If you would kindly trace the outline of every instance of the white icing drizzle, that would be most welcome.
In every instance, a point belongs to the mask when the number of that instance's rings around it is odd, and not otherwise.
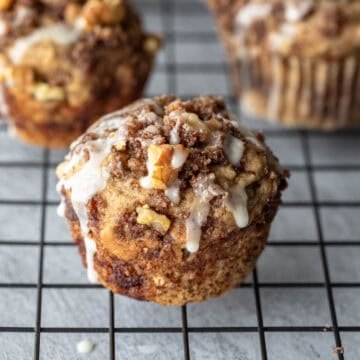
[[[211,174],[210,176],[199,176],[193,188],[196,197],[191,207],[190,214],[185,222],[186,232],[186,247],[189,252],[196,252],[199,248],[202,233],[201,228],[206,222],[210,209],[210,201],[217,196],[223,196],[224,200],[224,204],[233,216],[237,227],[242,228],[246,227],[249,221],[249,217],[247,207],[247,195],[243,185],[237,185],[231,188],[227,192],[214,183],[215,175]],[[224,150],[229,160],[232,165],[238,165],[243,155],[245,149],[245,145],[244,141],[233,136],[227,134],[224,144]],[[234,115],[230,119],[233,125],[240,131],[246,140],[253,143],[257,146],[263,148],[263,146],[256,138],[253,133],[234,120]]]
[[[90,340],[83,340],[79,342],[78,342],[76,346],[77,350],[78,353],[83,354],[92,352],[95,346]]]
[[[67,179],[63,179],[59,182],[61,187],[71,191],[71,201],[75,212],[79,220],[81,229],[85,244],[88,276],[89,281],[93,283],[97,281],[97,276],[93,264],[93,258],[96,251],[96,244],[89,234],[88,222],[87,205],[88,201],[96,194],[104,189],[110,174],[106,167],[101,166],[104,159],[111,151],[112,147],[121,140],[125,140],[127,135],[126,126],[126,119],[118,118],[118,130],[114,136],[107,138],[101,138],[87,143],[82,146],[80,145],[79,153],[74,155],[67,166],[69,170],[77,164],[85,155],[85,151],[88,151],[89,158],[78,172],[76,172]]]
[[[199,248],[202,233],[201,228],[206,222],[210,209],[210,202],[215,196],[226,195],[225,191],[219,186],[214,183],[215,177],[214,173],[207,176],[199,176],[193,189],[196,196],[191,208],[189,217],[185,220],[186,234],[186,247],[188,251],[192,253],[196,252]]]
[[[20,26],[28,16],[30,16],[33,12],[32,10],[27,7],[23,6],[22,6],[17,9],[17,10],[15,18],[13,22],[13,26],[16,27]]]
[[[18,38],[15,42],[13,46],[9,49],[8,54],[10,58],[15,64],[20,62],[22,58],[28,49],[32,46],[44,40],[48,39],[62,45],[68,45],[74,43],[79,37],[81,32],[77,28],[59,24],[55,25],[36,29],[30,34],[26,36]]]
[[[186,248],[189,252],[193,253],[199,250],[202,231],[201,228],[205,223],[207,219],[209,212],[210,208],[209,204],[201,201],[194,202],[190,215],[186,220],[185,224],[186,228]]]
[[[249,225],[249,216],[247,208],[247,195],[245,189],[240,184],[233,187],[227,192],[213,182],[216,177],[212,174],[206,179],[199,180],[200,183],[194,190],[196,197],[192,205],[189,217],[185,220],[186,234],[186,247],[188,251],[192,253],[195,252],[199,249],[202,232],[201,228],[206,222],[210,209],[210,201],[217,196],[224,196],[224,203],[227,208],[233,215],[237,227],[241,229]]]
[[[57,208],[57,215],[60,217],[64,217],[65,215],[65,203],[62,201],[61,201]]]
[[[179,134],[181,123],[182,125],[182,116],[183,114],[179,111],[172,111],[168,116],[169,118],[175,122],[175,126],[173,126],[171,131],[170,132],[170,144],[174,145],[179,144],[180,144],[180,132]]]
[[[84,236],[84,243],[86,251],[87,272],[88,280],[92,283],[97,283],[98,281],[98,275],[94,267],[94,256],[96,252],[97,249],[95,241],[88,236]]]
[[[165,195],[175,204],[179,204],[180,202],[180,181],[176,178],[165,190]],[[189,154],[188,152],[180,151],[179,149],[175,148],[172,158],[171,162],[171,166],[175,169],[177,170],[181,169],[184,164],[186,161]]]
[[[312,9],[314,5],[314,1],[312,0],[303,0],[299,1],[290,1],[286,4],[285,15],[285,19],[290,22],[297,22],[303,19]]]
[[[62,193],[62,183],[63,182],[59,181],[56,186],[56,190],[59,195],[61,199],[61,201],[57,208],[57,215],[60,217],[65,217],[65,209],[66,211],[65,199]]]
[[[248,27],[255,21],[264,18],[270,14],[272,9],[272,4],[266,3],[252,3],[250,2],[239,10],[237,14],[236,19],[237,24],[243,27]]]
[[[239,228],[243,228],[247,226],[249,222],[249,216],[247,208],[247,195],[245,190],[242,185],[237,185],[230,189],[228,198],[226,200],[226,205],[229,211],[233,214],[236,224]]]
[[[258,140],[254,133],[241,124],[233,114],[230,114],[230,122],[233,126],[237,128],[245,138],[245,140],[246,140],[252,143],[262,149],[264,149],[264,147],[262,143]]]
[[[243,155],[244,150],[245,146],[243,141],[233,136],[230,135],[226,137],[224,146],[224,150],[229,160],[232,165],[239,165],[239,163]]]
[[[182,147],[178,147],[175,145],[173,149],[173,155],[172,153],[171,163],[169,164],[174,171],[179,171],[185,163],[188,156],[189,152]],[[170,183],[164,190],[165,195],[175,204],[178,204],[180,201],[180,190],[179,188],[180,182],[177,178]],[[155,164],[148,160],[146,164],[148,173],[148,175],[139,179],[139,183],[142,188],[147,189],[154,189],[153,179],[153,175],[155,170]]]

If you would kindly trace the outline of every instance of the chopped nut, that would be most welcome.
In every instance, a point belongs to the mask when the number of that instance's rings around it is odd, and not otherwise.
[[[150,226],[162,234],[165,234],[168,230],[171,224],[170,220],[164,215],[160,214],[159,214],[151,209],[147,206],[146,205],[142,207],[138,207],[136,210],[138,215],[137,217],[137,221],[139,224],[146,225]]]
[[[225,166],[217,167],[215,171],[216,177],[223,178],[223,179],[232,180],[236,177],[236,173],[232,166],[228,165],[229,166]]]
[[[9,8],[13,5],[14,1],[15,0],[0,0],[0,10],[6,10],[11,9]]]
[[[161,276],[153,276],[153,280],[156,286],[163,286],[165,283],[165,281],[163,277]]]
[[[189,151],[182,145],[173,145],[163,144],[161,145],[150,145],[148,149],[148,156],[147,167],[149,173],[147,177],[142,179],[141,183],[144,188],[153,188],[163,190],[176,179],[179,171],[186,160]]]
[[[82,169],[83,165],[89,160],[89,156],[88,153],[84,153],[81,157],[76,160],[78,160],[77,162],[71,161],[65,161],[59,164],[56,169],[56,173],[57,177],[65,180],[70,178],[72,176],[77,172]]]
[[[34,75],[33,71],[30,67],[26,66],[17,66],[15,67],[10,67],[6,73],[6,81],[13,86],[23,88],[27,87],[33,84],[34,79]]]
[[[63,88],[56,86],[50,86],[49,84],[45,83],[38,83],[34,85],[33,85],[30,91],[35,98],[35,99],[42,102],[53,101],[60,101],[64,100],[65,96],[65,92],[64,92]]]
[[[126,141],[124,140],[119,141],[115,146],[114,146],[116,150],[121,151],[127,150],[126,149]]]
[[[152,36],[150,36],[146,38],[144,42],[144,49],[148,52],[152,54],[154,54],[158,51],[161,46],[161,41],[158,37]]]

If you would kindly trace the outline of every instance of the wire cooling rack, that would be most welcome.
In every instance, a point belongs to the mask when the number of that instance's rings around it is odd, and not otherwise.
[[[292,178],[281,209],[273,226],[268,246],[261,258],[256,269],[245,284],[224,297],[204,303],[177,308],[166,308],[113,295],[99,286],[88,284],[78,256],[64,223],[55,214],[57,202],[54,170],[63,153],[26,147],[8,136],[5,126],[0,127],[0,359],[77,359],[76,342],[87,337],[97,345],[94,352],[88,355],[88,359],[154,359],[158,360],[187,359],[243,360],[264,359],[360,359],[360,325],[360,158],[359,129],[331,134],[284,129],[257,121],[244,120],[252,128],[263,129],[269,143],[281,160],[292,172]],[[203,93],[213,93],[224,96],[230,106],[236,111],[236,101],[232,96],[223,53],[211,17],[201,1],[179,0],[141,0],[136,2],[145,16],[149,28],[162,33],[166,43],[147,91],[148,96],[169,93],[189,97]]]

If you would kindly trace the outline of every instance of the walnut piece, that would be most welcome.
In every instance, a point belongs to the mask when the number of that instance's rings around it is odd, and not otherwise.
[[[200,119],[197,114],[191,113],[187,113],[184,117],[184,123],[191,127],[192,128],[197,132],[200,134],[200,140],[203,141],[208,141],[210,138],[210,131],[207,125],[202,121]]]
[[[115,144],[114,147],[117,151],[125,151],[126,149],[126,142],[125,140],[121,140]]]
[[[173,145],[163,144],[161,145],[150,145],[148,149],[148,155],[147,166],[149,174],[142,183],[149,182],[151,183],[142,187],[153,188],[161,190],[165,190],[169,184],[171,184],[176,178],[188,155],[188,150],[182,145]]]
[[[236,176],[236,172],[232,166],[228,165],[226,166],[221,166],[216,168],[215,171],[216,177],[222,179],[229,180],[233,180]]]
[[[170,228],[171,222],[165,215],[159,214],[151,209],[146,205],[142,207],[139,207],[136,209],[137,213],[137,221],[139,224],[151,226],[154,229],[164,235],[168,230]]]

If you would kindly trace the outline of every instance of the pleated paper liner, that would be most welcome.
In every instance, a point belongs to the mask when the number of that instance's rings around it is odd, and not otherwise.
[[[333,60],[303,59],[295,56],[287,58],[275,56],[260,56],[244,59],[230,59],[232,78],[236,77],[235,86],[240,98],[243,110],[248,114],[269,119],[286,125],[329,130],[360,124],[360,55],[351,55],[339,60]]]

